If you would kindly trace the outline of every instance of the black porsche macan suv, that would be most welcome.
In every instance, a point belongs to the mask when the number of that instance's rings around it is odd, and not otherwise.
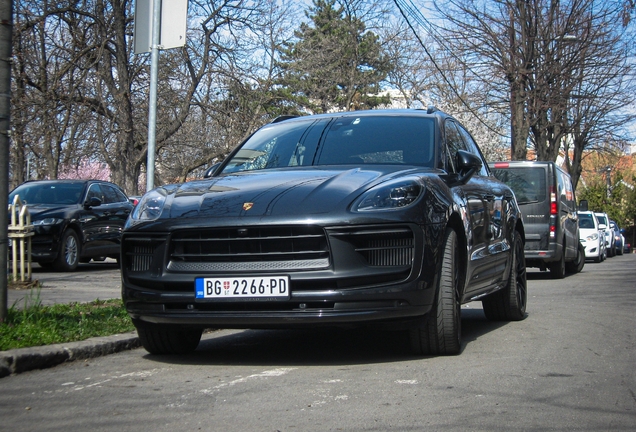
[[[523,222],[512,190],[492,176],[476,142],[461,124],[446,114],[430,108],[426,110],[360,111],[280,119],[259,129],[202,180],[156,188],[143,196],[128,221],[122,239],[123,300],[145,348],[152,353],[183,353],[197,348],[203,328],[294,328],[320,326],[382,325],[409,331],[412,350],[420,354],[458,354],[461,350],[460,304],[480,299],[489,320],[520,320],[525,317],[526,289]]]

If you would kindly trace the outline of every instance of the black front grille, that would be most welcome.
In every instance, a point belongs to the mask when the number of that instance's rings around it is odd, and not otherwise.
[[[124,261],[123,265],[128,271],[135,272],[143,272],[148,271],[154,267],[156,273],[161,272],[161,256],[166,239],[166,236],[129,236],[124,237],[122,244],[122,257]]]
[[[363,255],[371,266],[402,266],[411,265],[413,258],[413,237],[409,238],[387,238],[374,240],[372,239],[367,240],[367,244],[363,247],[357,248],[357,251]]]
[[[172,271],[196,271],[196,272],[245,270],[250,271],[295,270],[328,268],[330,264],[328,246],[325,234],[322,228],[313,226],[278,226],[274,227],[232,228],[178,231],[174,233],[170,242],[168,269]]]
[[[151,244],[147,243],[148,244],[139,244],[133,245],[131,253],[132,256],[130,268],[131,271],[147,271],[150,267],[152,260],[154,250]]]
[[[380,267],[389,267],[412,266],[414,255],[414,238],[412,230],[407,227],[382,227],[380,228],[372,227],[370,228],[346,230],[335,232],[330,234],[353,245],[355,252],[362,256],[369,266]]]

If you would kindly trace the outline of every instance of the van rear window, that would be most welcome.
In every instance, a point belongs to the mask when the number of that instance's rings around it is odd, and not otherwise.
[[[518,168],[496,169],[492,170],[496,178],[505,183],[514,191],[519,204],[526,204],[540,202],[544,202],[547,197],[546,179],[545,168]]]

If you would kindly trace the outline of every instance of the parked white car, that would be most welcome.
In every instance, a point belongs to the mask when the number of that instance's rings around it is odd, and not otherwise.
[[[606,247],[605,232],[601,228],[598,220],[594,212],[588,211],[578,211],[578,218],[580,241],[585,248],[586,259],[592,259],[596,262],[602,262],[606,257]]]
[[[610,225],[610,220],[607,213],[597,212],[595,214],[599,224],[599,228],[603,231],[605,239],[606,253],[607,257],[612,257],[616,255],[616,249],[614,236],[611,230]]]

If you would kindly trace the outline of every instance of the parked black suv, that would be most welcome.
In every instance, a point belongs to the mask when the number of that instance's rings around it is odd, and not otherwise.
[[[492,162],[490,166],[495,176],[510,186],[514,191],[521,210],[526,232],[525,254],[527,266],[548,269],[554,278],[563,278],[566,272],[577,273],[583,268],[585,260],[585,249],[580,243],[576,199],[570,176],[553,162],[518,161]]]
[[[125,307],[132,318],[144,347],[153,354],[180,353],[196,349],[204,328],[296,328],[322,326],[381,326],[408,331],[411,348],[415,354],[458,354],[461,350],[461,304],[481,300],[486,318],[493,320],[523,320],[527,299],[523,224],[512,189],[492,176],[474,139],[457,120],[432,108],[428,110],[382,110],[345,112],[278,120],[258,130],[215,168],[208,179],[159,187],[144,195],[127,221],[122,240],[122,293]]]
[[[79,262],[88,262],[94,258],[108,257],[120,259],[120,240],[124,224],[133,207],[126,195],[116,184],[95,180],[45,180],[27,182],[14,189],[9,196],[9,204],[13,203],[14,198],[17,194],[21,201],[27,205],[35,232],[32,241],[32,260],[44,267],[50,267],[60,271],[72,271],[77,267]]]

